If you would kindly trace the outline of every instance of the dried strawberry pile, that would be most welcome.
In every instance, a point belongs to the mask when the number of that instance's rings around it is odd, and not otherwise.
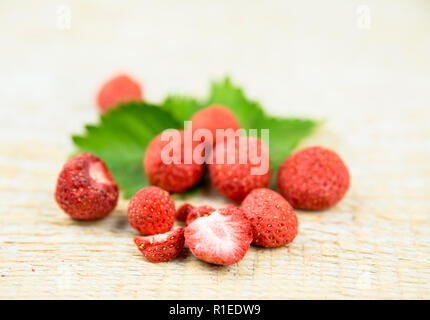
[[[206,262],[219,265],[233,264],[243,259],[251,244],[268,248],[283,246],[293,241],[298,233],[299,222],[293,208],[305,210],[322,210],[336,205],[344,196],[350,185],[349,172],[343,161],[334,151],[319,146],[302,149],[284,160],[277,174],[277,185],[279,193],[268,188],[271,178],[270,157],[262,140],[256,138],[236,137],[233,152],[236,156],[234,162],[220,161],[227,153],[223,148],[225,142],[214,139],[202,140],[189,146],[194,152],[200,145],[210,146],[208,156],[213,159],[213,163],[185,162],[184,130],[180,134],[179,148],[172,151],[177,160],[170,163],[163,162],[163,149],[167,143],[157,136],[150,143],[143,157],[143,169],[152,185],[141,189],[130,199],[127,212],[130,225],[142,235],[134,238],[134,242],[145,258],[153,262],[162,262],[177,258],[185,244],[194,256]],[[115,209],[119,193],[118,185],[103,160],[90,152],[79,154],[66,162],[58,176],[55,198],[59,206],[74,219],[91,220],[103,218]],[[187,203],[176,208],[170,193],[180,193],[196,185],[202,178],[207,167],[213,186],[218,192],[235,203],[218,209],[207,205],[196,207]],[[101,90],[98,96],[99,110],[104,112],[119,102],[142,97],[142,90],[136,82],[124,75],[108,82]],[[205,129],[213,133],[220,129],[240,129],[239,121],[228,108],[218,105],[212,105],[198,112],[191,118],[192,130]],[[248,145],[252,142],[256,142],[258,158],[245,148],[247,161],[241,161],[240,144]],[[263,162],[268,162],[268,171],[253,175],[252,170]],[[185,226],[174,226],[175,221],[185,222]],[[175,155],[175,150],[181,151]]]

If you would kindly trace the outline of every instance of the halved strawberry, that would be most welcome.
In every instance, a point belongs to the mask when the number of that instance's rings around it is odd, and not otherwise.
[[[244,257],[250,246],[252,239],[252,232],[250,224],[242,210],[232,206],[216,210],[209,216],[199,218],[187,227],[185,233],[185,241],[192,253],[198,258],[209,263],[221,265],[227,265],[236,263]]]
[[[188,226],[197,219],[201,217],[205,217],[210,215],[213,212],[217,210],[211,206],[205,205],[203,206],[196,207],[190,210],[187,216],[186,221],[186,226]]]
[[[91,153],[82,153],[66,161],[58,177],[55,193],[55,199],[59,206],[69,215],[74,219],[87,220],[92,220],[102,218],[106,216],[113,211],[116,206],[118,199],[118,186],[104,162],[98,157]]]
[[[170,231],[165,233],[156,235],[143,237],[139,236],[134,238],[134,241],[138,248],[144,256],[144,257],[153,262],[165,262],[177,257],[183,249],[185,239],[184,238],[184,229],[179,226],[174,228]]]
[[[194,206],[188,203],[185,203],[183,204],[177,208],[175,215],[175,218],[180,221],[185,222],[189,213],[191,212],[191,210],[195,208]]]

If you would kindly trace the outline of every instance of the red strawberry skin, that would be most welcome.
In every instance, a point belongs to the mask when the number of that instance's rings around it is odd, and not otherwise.
[[[236,138],[235,149],[235,162],[229,165],[225,152],[220,153],[225,157],[222,165],[216,150],[224,147],[221,142],[214,148],[210,157],[213,157],[213,163],[208,165],[210,176],[215,189],[217,190],[226,197],[236,202],[241,202],[253,189],[267,187],[269,184],[271,175],[270,168],[270,162],[269,155],[266,148],[261,140],[256,138],[250,138],[242,137],[240,138]],[[254,142],[251,140],[256,140],[257,144],[257,155],[262,155],[262,160],[259,162],[253,158],[252,154],[249,149],[242,151],[247,153],[247,163],[239,163],[241,150],[239,147],[239,140],[243,140],[246,139],[248,144]],[[252,175],[250,172],[252,167],[259,167],[262,161],[268,162],[269,169],[265,174],[257,175],[256,174]]]
[[[280,167],[277,178],[278,188],[281,194],[291,203],[294,208],[308,210],[322,210],[334,206],[343,198],[349,187],[350,183],[350,175],[348,169],[341,158],[334,151],[317,146],[303,149],[284,160]]]
[[[194,206],[188,203],[185,203],[183,204],[177,208],[175,215],[176,219],[180,221],[185,222],[190,211],[195,208]]]
[[[143,164],[146,175],[151,184],[159,187],[173,193],[181,193],[194,186],[202,177],[204,170],[204,164],[198,164],[193,161],[190,163],[184,163],[184,132],[180,130],[182,144],[181,145],[182,154],[175,154],[174,157],[178,157],[180,163],[173,163],[167,164],[162,162],[162,150],[170,141],[161,141],[161,134],[155,137],[148,146],[144,157]],[[198,142],[193,142],[193,150],[200,143]]]
[[[66,161],[58,177],[55,192],[55,199],[62,210],[75,219],[84,220],[92,220],[102,218],[106,216],[113,211],[116,206],[118,199],[118,186],[105,164],[102,160],[93,154],[89,153],[82,153]]]
[[[99,92],[97,96],[97,105],[100,112],[103,113],[111,109],[116,107],[118,103],[125,102],[135,100],[142,100],[142,90],[140,84],[128,76],[124,74],[115,77],[106,82],[102,87]]]
[[[298,233],[298,219],[291,206],[281,195],[276,192],[266,188],[254,189],[244,200],[241,205],[241,208],[245,213],[251,224],[253,235],[253,243],[260,246],[267,247],[277,247],[285,245],[294,240]]]
[[[217,144],[216,137],[216,129],[222,129],[224,130],[229,129],[238,130],[240,126],[239,122],[233,112],[229,109],[224,106],[220,105],[212,105],[200,111],[199,111],[191,117],[193,133],[199,129],[207,129],[211,132],[213,140],[205,142],[213,145],[213,146]]]
[[[178,226],[172,230],[166,233],[143,237],[135,237],[134,241],[139,250],[144,256],[144,257],[153,262],[165,262],[175,258],[180,254],[183,248],[185,240],[184,235],[184,229]]]
[[[216,211],[216,209],[210,206],[206,205],[202,206],[201,206],[193,208],[189,213],[186,220],[186,226],[190,225],[193,222],[197,219],[201,217],[209,216],[212,212]]]
[[[238,208],[229,205],[228,207],[220,209],[214,212],[209,216],[199,218],[187,227],[185,233],[185,242],[194,256],[206,262],[219,265],[227,265],[239,262],[245,255],[249,248],[252,241],[252,230],[249,222],[243,211]]]
[[[128,219],[131,226],[144,235],[152,235],[169,231],[173,226],[175,218],[175,207],[174,202],[169,193],[162,189],[153,186],[149,186],[142,189],[135,194],[131,199],[128,206]]]

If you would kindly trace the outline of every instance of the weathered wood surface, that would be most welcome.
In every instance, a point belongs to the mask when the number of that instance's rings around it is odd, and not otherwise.
[[[0,298],[295,298],[430,298],[430,75],[428,31],[430,27],[428,2],[417,1],[369,1],[372,17],[372,29],[363,31],[355,27],[355,5],[335,0],[325,8],[317,1],[311,13],[308,5],[294,5],[277,0],[265,6],[251,5],[244,7],[244,2],[205,5],[198,1],[184,3],[171,0],[167,4],[137,1],[110,7],[88,1],[73,1],[70,31],[56,28],[56,2],[47,2],[43,5],[16,1],[1,2],[9,8],[0,12],[0,36],[2,40],[0,67],[1,118],[0,125]],[[168,263],[154,264],[145,261],[131,240],[136,233],[127,223],[125,201],[121,201],[114,213],[104,220],[86,223],[73,221],[60,211],[52,198],[56,177],[68,154],[73,150],[69,138],[71,133],[80,132],[85,123],[97,121],[92,100],[99,81],[118,69],[128,70],[143,81],[148,99],[158,101],[168,92],[204,94],[209,79],[228,73],[275,114],[311,116],[327,120],[321,129],[302,145],[321,144],[335,149],[343,156],[351,171],[352,185],[345,199],[338,206],[320,213],[298,212],[301,233],[290,246],[276,249],[251,248],[242,262],[228,267],[217,267],[200,262],[187,250],[177,259]],[[221,197],[207,195],[190,201],[220,205],[225,202]]]

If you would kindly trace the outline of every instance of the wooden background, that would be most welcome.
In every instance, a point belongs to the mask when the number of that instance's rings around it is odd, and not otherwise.
[[[0,3],[0,108],[0,298],[188,298],[320,299],[333,298],[430,298],[430,21],[430,3],[426,1],[367,1],[370,17],[370,29],[360,27],[361,1],[304,1],[299,4],[286,1],[249,2],[245,1],[219,1],[211,4],[200,1],[45,1],[41,3],[9,0]],[[56,176],[71,150],[70,134],[81,132],[84,124],[97,122],[94,100],[96,89],[105,78],[122,69],[143,82],[148,101],[160,101],[167,93],[206,94],[210,80],[229,75],[273,114],[311,117],[325,120],[324,126],[302,145],[319,144],[336,149],[349,165],[353,184],[345,199],[336,207],[320,213],[299,212],[300,234],[290,246],[274,249],[251,248],[242,262],[226,267],[211,266],[198,260],[187,250],[177,259],[168,263],[153,264],[145,260],[132,242],[135,231],[127,224],[125,200],[107,219],[95,222],[75,222],[60,211],[53,199]],[[225,200],[212,193],[191,199],[193,204],[208,203],[221,206]],[[71,11],[70,28],[65,28],[61,4]]]

